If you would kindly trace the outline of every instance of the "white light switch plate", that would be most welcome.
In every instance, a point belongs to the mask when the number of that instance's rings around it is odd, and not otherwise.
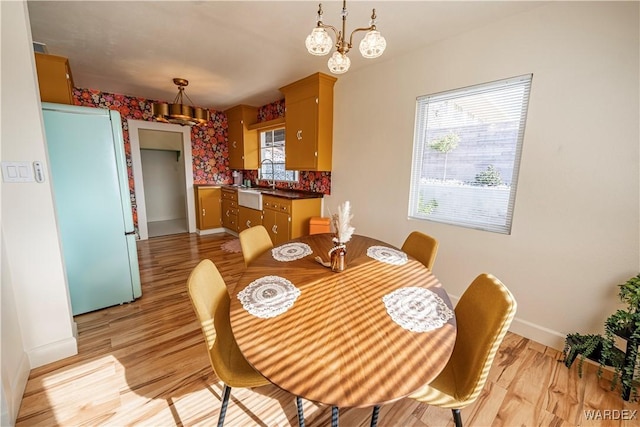
[[[2,169],[3,181],[8,183],[29,182],[34,182],[34,178],[32,166],[31,162],[2,162]]]

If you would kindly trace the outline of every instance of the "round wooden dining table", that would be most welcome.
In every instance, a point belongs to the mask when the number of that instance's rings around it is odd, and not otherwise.
[[[346,270],[337,273],[315,261],[316,255],[329,262],[328,252],[334,245],[331,234],[317,234],[296,239],[264,253],[249,266],[231,291],[230,317],[233,334],[246,360],[259,372],[275,385],[299,397],[335,407],[367,407],[391,402],[406,397],[434,379],[445,366],[453,350],[456,337],[456,324],[450,299],[436,277],[419,262],[408,255],[401,266],[383,262],[371,256],[373,250],[387,248],[404,255],[400,250],[384,242],[356,234],[346,245]],[[451,316],[438,327],[427,331],[409,330],[393,320],[382,298],[402,288],[426,288],[438,297],[440,308]],[[253,289],[256,283],[274,278],[295,291],[289,297],[296,298],[287,310],[271,317],[259,317],[245,309],[247,287]],[[268,301],[270,291],[267,286],[256,304]],[[291,256],[284,260],[277,253]],[[413,304],[405,299],[402,304]]]

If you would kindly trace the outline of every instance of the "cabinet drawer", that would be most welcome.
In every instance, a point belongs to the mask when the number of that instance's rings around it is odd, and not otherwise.
[[[222,192],[222,199],[227,200],[232,200],[237,202],[238,198],[237,191],[223,189]]]
[[[279,210],[281,212],[290,213],[291,211],[291,201],[289,200],[284,200],[280,203],[278,211]]]
[[[291,200],[283,198],[276,197],[270,196],[263,196],[263,209],[272,210],[280,212],[291,213]]]

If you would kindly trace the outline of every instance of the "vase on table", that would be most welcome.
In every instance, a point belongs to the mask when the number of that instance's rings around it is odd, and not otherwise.
[[[329,252],[330,262],[331,266],[331,270],[335,272],[339,272],[343,271],[346,267],[346,245],[339,243],[338,245],[333,247]]]

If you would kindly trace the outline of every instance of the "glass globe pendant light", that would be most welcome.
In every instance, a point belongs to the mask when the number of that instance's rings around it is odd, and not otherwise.
[[[315,27],[312,31],[310,35],[306,38],[305,44],[309,53],[313,55],[322,56],[328,53],[332,49],[333,44],[331,39],[324,28],[320,27]]]
[[[379,31],[375,30],[370,30],[365,36],[360,43],[359,49],[363,57],[372,59],[381,56],[384,51],[386,47],[386,42],[385,38],[381,36]]]
[[[340,51],[335,51],[328,61],[328,66],[331,72],[335,74],[341,74],[345,73],[349,69],[351,62],[349,58],[345,54],[338,52]]]
[[[360,53],[366,58],[376,58],[382,55],[386,47],[386,40],[376,28],[376,18],[375,9],[372,10],[371,20],[368,28],[357,28],[351,32],[348,42],[345,40],[346,28],[346,20],[348,13],[346,6],[346,0],[343,0],[343,7],[341,12],[342,20],[342,30],[340,31],[335,27],[323,23],[323,16],[322,4],[319,4],[316,27],[312,31],[306,38],[305,43],[307,49],[310,54],[319,56],[328,54],[333,44],[336,48],[336,50],[328,61],[328,66],[330,71],[335,74],[340,74],[345,73],[349,69],[351,62],[347,55],[353,44],[353,36],[356,32],[367,31],[359,46]],[[335,45],[330,38],[325,28],[330,28],[334,33],[336,37]]]

